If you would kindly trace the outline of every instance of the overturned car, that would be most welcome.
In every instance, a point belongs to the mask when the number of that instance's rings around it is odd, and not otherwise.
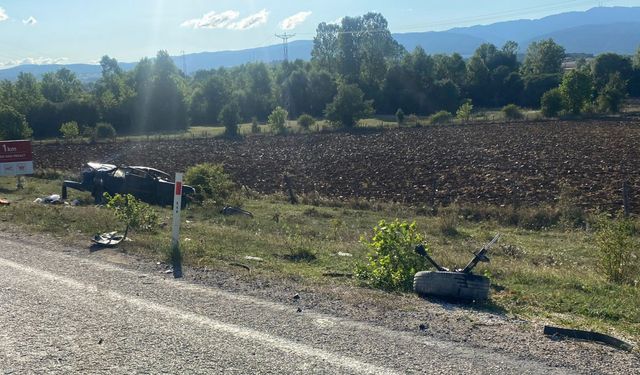
[[[152,168],[139,166],[126,166],[118,167],[114,165],[89,162],[81,174],[82,182],[70,181],[64,181],[62,188],[62,199],[67,199],[69,188],[82,191],[90,192],[97,203],[101,203],[105,192],[112,195],[119,194],[130,194],[144,202],[151,204],[163,206],[173,204],[175,185],[168,173]],[[193,187],[184,185],[182,189],[182,207],[187,206],[195,192]]]

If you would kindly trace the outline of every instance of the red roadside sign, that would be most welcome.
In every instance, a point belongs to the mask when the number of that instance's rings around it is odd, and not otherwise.
[[[27,140],[19,140],[17,141],[0,141],[0,176],[10,176],[27,175],[33,173],[33,158],[31,141]]]

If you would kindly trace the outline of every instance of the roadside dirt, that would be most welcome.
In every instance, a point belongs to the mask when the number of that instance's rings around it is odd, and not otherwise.
[[[290,306],[293,311],[322,313],[401,331],[428,336],[509,355],[521,359],[532,360],[573,372],[585,374],[631,374],[640,370],[640,353],[637,349],[630,353],[593,343],[547,338],[542,333],[544,322],[523,320],[485,307],[470,305],[460,305],[439,301],[425,300],[412,295],[392,294],[329,282],[318,285],[300,280],[284,279],[259,273],[249,273],[245,270],[230,265],[215,269],[185,269],[185,281],[244,295],[248,295]],[[79,257],[97,259],[127,268],[172,278],[168,265],[126,254],[116,250],[90,252],[87,243],[78,239],[59,239],[39,234],[25,234],[17,227],[6,227],[0,237],[45,246],[49,250],[64,252]]]

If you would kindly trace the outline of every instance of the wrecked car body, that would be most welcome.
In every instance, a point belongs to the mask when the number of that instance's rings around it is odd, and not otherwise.
[[[81,181],[64,181],[62,188],[62,199],[68,199],[68,188],[91,193],[97,203],[101,203],[105,192],[111,195],[120,194],[130,194],[142,201],[151,204],[163,206],[173,205],[175,185],[168,173],[149,167],[135,166],[118,166],[107,164],[89,162],[81,174]],[[195,193],[195,189],[190,186],[182,186],[182,206],[184,207],[188,204]]]

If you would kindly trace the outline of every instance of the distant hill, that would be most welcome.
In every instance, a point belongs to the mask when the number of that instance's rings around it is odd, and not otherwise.
[[[480,44],[487,42],[500,46],[507,40],[514,40],[520,44],[521,53],[525,52],[528,45],[533,41],[552,38],[565,47],[567,52],[594,54],[609,52],[624,54],[634,54],[640,45],[640,7],[600,7],[581,12],[568,12],[550,16],[535,20],[516,20],[469,27],[457,28],[440,32],[420,32],[392,34],[409,52],[419,45],[431,54],[457,52],[464,56],[470,56]],[[202,52],[185,55],[173,57],[177,66],[181,68],[185,62],[189,74],[198,70],[237,66],[248,62],[259,61],[268,63],[283,59],[282,45],[276,44],[270,46],[234,51]],[[70,65],[26,65],[0,70],[0,79],[14,80],[21,71],[30,72],[39,77],[46,72],[54,71],[64,66],[75,72],[83,82],[90,82],[100,78],[101,66],[85,64],[72,64]],[[309,40],[289,42],[289,59],[310,59],[313,43]],[[132,69],[136,62],[120,64],[126,70]]]

